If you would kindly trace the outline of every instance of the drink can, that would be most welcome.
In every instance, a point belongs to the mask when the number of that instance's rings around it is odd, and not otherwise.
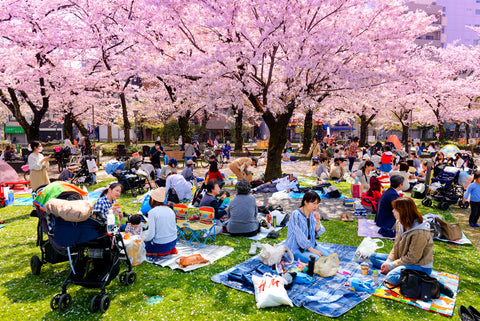
[[[360,264],[361,268],[361,271],[362,275],[368,275],[369,267],[368,263],[364,262]]]
[[[277,220],[276,216],[273,216],[273,227],[276,228],[277,226]]]
[[[271,224],[272,222],[272,215],[271,214],[267,214],[267,222]]]

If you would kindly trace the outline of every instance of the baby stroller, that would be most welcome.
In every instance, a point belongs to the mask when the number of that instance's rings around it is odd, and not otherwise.
[[[461,156],[464,161],[464,163],[463,167],[466,169],[472,170],[476,170],[477,168],[477,166],[476,166],[473,158],[467,153],[462,153]]]
[[[122,144],[118,144],[115,150],[115,155],[117,160],[122,161],[128,159],[127,150],[126,146]]]
[[[96,169],[91,167],[89,169],[89,164],[95,164],[95,158],[90,156],[84,156],[81,160],[78,168],[74,172],[74,176],[72,179],[72,183],[78,185],[87,185],[87,186],[95,184],[97,183],[95,172]]]
[[[136,168],[141,162],[140,160],[136,161],[133,158],[129,163],[128,168],[130,169],[125,168],[127,167],[125,162],[115,161],[116,160],[109,161],[105,167],[106,173],[113,176],[122,184],[125,191],[130,191],[133,198],[146,192],[144,188],[147,180],[146,175],[141,177],[136,169]]]
[[[70,160],[71,151],[69,147],[62,148],[58,147],[57,147],[55,148],[54,149],[54,158],[57,163],[58,167],[58,171],[61,172],[65,169]]]
[[[435,200],[438,204],[438,208],[442,210],[447,210],[451,204],[458,204],[459,207],[464,209],[468,208],[469,204],[468,202],[463,203],[462,201],[465,190],[462,186],[458,184],[458,178],[460,173],[460,169],[456,167],[442,165],[437,167],[439,171],[437,176],[431,179],[431,183],[428,187],[427,191],[427,195],[422,201],[423,206],[431,207]]]
[[[54,295],[51,300],[50,307],[54,310],[59,309],[63,311],[69,308],[72,300],[71,295],[67,293],[67,287],[70,283],[75,284],[88,288],[99,288],[102,292],[92,298],[90,307],[92,312],[104,312],[109,308],[110,298],[105,293],[105,287],[120,273],[120,280],[123,285],[133,284],[136,280],[136,274],[132,270],[132,266],[125,249],[122,236],[118,233],[106,234],[106,222],[101,215],[91,216],[91,203],[81,200],[86,193],[74,185],[63,182],[55,182],[35,190],[37,194],[34,203],[35,209],[30,215],[39,218],[37,230],[37,244],[41,250],[41,259],[36,255],[31,258],[31,267],[33,275],[39,275],[42,264],[69,261],[71,269],[62,286],[62,292]],[[82,218],[72,218],[71,213],[78,210]],[[121,274],[120,266],[121,261],[128,266]]]

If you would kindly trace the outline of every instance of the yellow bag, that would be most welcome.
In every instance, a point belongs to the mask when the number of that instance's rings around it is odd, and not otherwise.
[[[318,274],[323,277],[330,277],[335,275],[338,269],[339,265],[339,259],[337,253],[333,253],[328,256],[323,256],[318,259],[315,263],[314,269],[314,273]]]

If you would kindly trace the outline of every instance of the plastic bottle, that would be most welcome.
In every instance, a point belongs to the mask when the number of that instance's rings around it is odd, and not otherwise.
[[[115,226],[116,228],[115,221],[115,216],[113,212],[113,209],[110,208],[107,215],[107,233],[109,234],[113,234],[115,231]]]
[[[378,284],[379,279],[378,272],[377,270],[373,270],[372,273],[371,277],[372,279],[372,284],[373,286],[377,286]]]

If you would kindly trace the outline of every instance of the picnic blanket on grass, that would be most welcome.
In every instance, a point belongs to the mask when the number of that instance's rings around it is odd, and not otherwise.
[[[304,197],[305,193],[291,192],[289,192],[289,197],[293,199],[301,199]],[[322,192],[323,191],[318,190],[314,190],[320,197],[322,199],[331,199]],[[342,195],[338,198],[335,199],[345,199],[345,197],[346,196]]]
[[[266,238],[269,233],[274,230],[276,231],[280,231],[283,227],[279,227],[275,228],[271,227],[273,228],[267,229],[262,228],[260,232],[256,235],[251,237],[246,237],[246,238],[251,240],[258,241],[263,239]],[[231,236],[229,233],[221,233],[225,235]]]
[[[168,267],[172,269],[172,270],[179,269],[185,272],[191,271],[211,264],[215,261],[231,253],[235,248],[228,246],[223,246],[207,245],[203,247],[191,246],[186,244],[185,242],[180,241],[176,243],[176,248],[179,254],[174,254],[166,256],[160,257],[153,257],[147,256],[146,261],[163,267]],[[201,254],[203,258],[210,261],[206,263],[188,266],[184,268],[181,267],[175,262],[177,258],[193,255],[194,254]]]
[[[302,306],[313,312],[330,317],[339,317],[363,301],[369,298],[371,294],[361,291],[352,292],[345,284],[350,277],[354,277],[364,281],[370,280],[370,276],[364,276],[361,274],[360,265],[353,260],[356,248],[337,244],[321,243],[320,245],[333,252],[337,253],[340,260],[339,271],[346,271],[352,274],[351,276],[347,275],[341,275],[337,273],[334,277],[325,278],[315,275],[315,281],[310,284],[294,284],[292,288],[286,292],[294,304],[299,307]],[[262,264],[258,255],[228,270],[213,276],[211,279],[214,282],[223,284],[229,287],[249,293],[254,295],[254,290],[246,287],[241,283],[228,280],[228,273],[236,269],[244,271],[259,271],[258,266],[262,265],[262,271],[270,268]],[[383,282],[385,276],[380,273],[379,278],[380,282]],[[277,274],[272,269],[271,274]],[[255,272],[260,277],[261,273]]]
[[[406,298],[401,295],[398,288],[390,290],[383,285],[374,293],[375,296],[383,298],[389,299],[414,306],[424,310],[451,317],[453,315],[454,311],[459,282],[459,276],[442,272],[433,271],[431,275],[450,288],[455,293],[454,298],[450,298],[442,294],[439,299],[435,299],[427,302],[420,300]]]
[[[376,225],[374,220],[366,219],[358,220],[358,230],[357,235],[361,237],[382,238],[391,239],[395,238],[388,238],[378,233],[379,227]],[[459,245],[473,244],[466,236],[462,231],[462,238],[458,240],[453,241],[453,240],[442,239],[438,238],[434,238],[434,240],[439,241],[453,243]]]
[[[33,206],[33,199],[31,195],[21,194],[16,194],[15,197],[14,204],[12,205],[17,206]],[[93,192],[88,192],[89,202],[94,202],[99,199],[101,192],[102,191],[91,191]]]

